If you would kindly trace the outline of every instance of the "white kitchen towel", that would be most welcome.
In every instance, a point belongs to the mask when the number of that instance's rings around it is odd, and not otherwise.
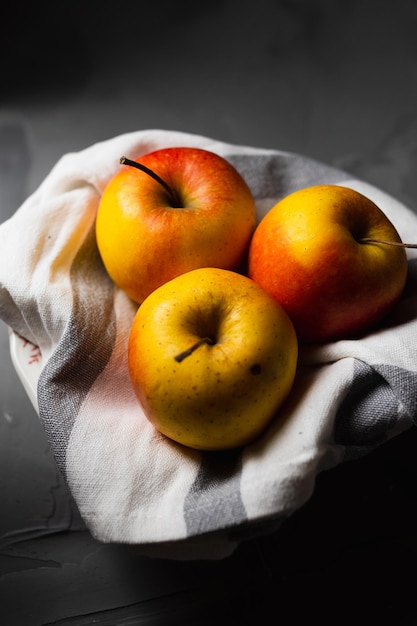
[[[317,473],[362,456],[417,422],[417,253],[409,249],[409,278],[403,297],[382,327],[358,339],[301,347],[296,382],[284,410],[260,439],[242,450],[208,454],[187,449],[157,434],[143,415],[131,388],[127,367],[127,341],[136,306],[111,281],[103,268],[96,246],[94,226],[99,197],[111,176],[118,170],[121,155],[133,158],[165,146],[196,146],[217,152],[230,161],[245,178],[255,197],[259,219],[283,196],[308,185],[334,183],[351,187],[372,198],[393,221],[403,239],[417,243],[417,217],[409,208],[375,187],[326,165],[297,154],[228,144],[200,136],[162,130],[140,130],[100,142],[80,152],[64,155],[39,187],[9,220],[0,225],[0,317],[11,329],[40,348],[43,365],[37,387],[38,413],[57,463],[66,480],[87,527],[99,541],[133,544],[140,553],[171,558],[223,558],[245,538],[274,529],[312,496]]]

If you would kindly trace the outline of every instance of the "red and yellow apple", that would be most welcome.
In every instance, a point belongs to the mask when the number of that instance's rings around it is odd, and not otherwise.
[[[215,267],[237,270],[246,259],[248,248],[256,223],[256,212],[254,200],[248,185],[236,169],[225,159],[210,151],[189,147],[172,147],[154,151],[134,160],[122,158],[123,166],[111,179],[105,188],[98,207],[96,223],[97,245],[106,270],[115,283],[139,304],[155,289],[178,275],[200,267]]]
[[[248,275],[275,298],[284,308],[294,324],[299,340],[309,342],[320,342],[354,336],[373,327],[385,317],[402,294],[407,274],[407,259],[399,234],[384,212],[369,198],[351,188],[335,185],[319,185],[302,189],[287,196],[270,209],[257,226],[251,242],[248,261]]]
[[[190,448],[206,450],[219,450],[239,447],[249,443],[261,434],[276,415],[291,390],[296,371],[298,351],[298,341],[291,321],[281,306],[259,286],[246,276],[229,270],[214,268],[200,268],[183,274],[165,283],[150,294],[139,307],[132,325],[128,346],[128,365],[133,388],[145,415],[158,431],[173,440]]]

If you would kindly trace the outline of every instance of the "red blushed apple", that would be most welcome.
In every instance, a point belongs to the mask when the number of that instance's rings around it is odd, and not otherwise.
[[[320,185],[299,190],[280,201],[268,212],[258,225],[251,241],[248,265],[249,276],[275,298],[288,313],[294,324],[299,340],[307,342],[320,342],[355,336],[372,328],[386,316],[402,294],[407,275],[407,256],[399,235],[392,223],[379,207],[367,197],[349,188],[335,185]]]
[[[246,259],[250,240],[255,227],[256,214],[255,203],[250,190],[244,179],[227,160],[210,151],[188,147],[174,147],[154,151],[134,160],[122,158],[123,166],[109,182],[104,191],[98,209],[96,223],[97,244],[104,264],[112,280],[135,301],[140,303],[155,289],[178,275],[200,267],[215,267],[236,271]]]

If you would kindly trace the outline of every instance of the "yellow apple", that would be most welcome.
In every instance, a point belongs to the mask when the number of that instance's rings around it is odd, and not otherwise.
[[[215,268],[200,268],[183,274],[169,281],[151,293],[138,309],[130,333],[128,351],[129,372],[134,390],[146,416],[156,429],[173,440],[194,449],[219,450],[243,446],[259,436],[274,417],[289,393],[295,376],[298,352],[298,343],[292,323],[280,305],[260,287],[246,276],[232,271]]]
[[[246,261],[249,244],[256,222],[256,208],[250,189],[238,171],[225,159],[210,151],[188,147],[173,147],[154,151],[134,160],[122,158],[123,166],[111,179],[104,190],[98,208],[96,223],[96,235],[99,252],[108,273],[115,283],[135,301],[141,303],[154,289],[178,275],[196,268],[210,266],[236,270]]]
[[[353,189],[335,185],[320,185],[299,190],[289,195],[275,205],[264,217],[258,225],[251,241],[248,264],[248,275],[273,296],[285,309],[293,321],[299,340],[309,342],[320,342],[354,336],[372,328],[386,316],[402,294],[407,275],[407,258],[399,234],[384,212],[371,200]]]

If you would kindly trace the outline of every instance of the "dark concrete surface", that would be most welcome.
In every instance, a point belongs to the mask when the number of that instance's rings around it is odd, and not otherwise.
[[[345,169],[390,192],[417,212],[417,4],[412,0],[381,2],[377,0],[263,0],[242,3],[237,0],[134,2],[92,4],[75,1],[64,5],[50,2],[12,5],[0,39],[0,217],[4,221],[40,183],[61,155],[124,132],[145,128],[163,128],[207,135],[224,141],[299,152]],[[124,547],[99,544],[83,528],[67,488],[57,471],[38,419],[10,363],[7,329],[0,326],[0,625],[27,626],[105,624],[214,624],[226,620],[231,624],[301,623],[411,626],[417,623],[416,589],[417,541],[416,488],[417,482],[416,431],[410,430],[361,460],[319,475],[314,497],[275,534],[243,545],[229,558],[217,563],[180,563],[139,558]],[[69,518],[75,531],[62,531]]]

